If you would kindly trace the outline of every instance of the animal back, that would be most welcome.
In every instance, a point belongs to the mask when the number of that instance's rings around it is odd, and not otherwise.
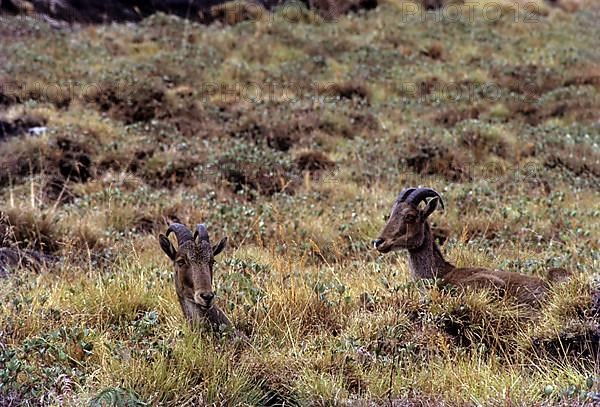
[[[514,298],[519,302],[534,305],[544,298],[548,291],[548,286],[546,282],[539,277],[523,275],[519,273],[481,268],[458,268],[445,275],[443,279],[444,283],[464,288],[468,287],[477,288],[494,288],[499,290],[505,294]]]

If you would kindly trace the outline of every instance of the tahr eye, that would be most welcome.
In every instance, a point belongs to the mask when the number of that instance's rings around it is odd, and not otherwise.
[[[183,259],[178,259],[176,262],[178,266],[183,267],[186,265],[186,261]]]

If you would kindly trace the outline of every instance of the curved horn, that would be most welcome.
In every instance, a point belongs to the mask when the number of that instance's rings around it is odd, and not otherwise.
[[[397,202],[403,202],[412,192],[416,190],[416,188],[404,188],[400,193],[397,198]]]
[[[419,205],[425,198],[432,197],[438,197],[442,208],[445,209],[442,197],[438,192],[430,188],[418,188],[410,194],[406,199],[407,201],[415,205]]]
[[[199,236],[201,241],[202,240],[209,241],[209,237],[207,229],[205,225],[206,224],[198,224],[196,228],[196,230],[194,234],[194,240],[196,240]]]
[[[167,230],[166,234],[167,238],[171,232],[175,233],[179,246],[185,242],[190,241],[188,240],[193,240],[193,236],[191,232],[185,225],[178,223],[172,223]]]
[[[391,216],[397,208],[398,204],[406,200],[406,199],[412,192],[416,190],[416,188],[404,188],[400,193],[394,202],[391,210],[390,215]]]

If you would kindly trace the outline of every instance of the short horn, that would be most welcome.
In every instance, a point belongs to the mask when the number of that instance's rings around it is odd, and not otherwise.
[[[444,209],[444,203],[442,198],[440,194],[436,191],[430,188],[418,188],[412,192],[406,199],[406,201],[415,205],[419,205],[424,199],[431,197],[438,197],[442,208]]]
[[[206,224],[198,224],[196,228],[196,230],[194,234],[194,240],[195,240],[199,237],[202,242],[202,240],[206,241],[209,241],[209,237],[207,229],[205,225]]]
[[[166,233],[167,238],[171,232],[175,233],[179,246],[188,241],[193,240],[193,236],[191,232],[185,225],[178,223],[172,223],[169,227]]]

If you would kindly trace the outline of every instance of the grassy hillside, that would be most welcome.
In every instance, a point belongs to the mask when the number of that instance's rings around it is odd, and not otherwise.
[[[0,283],[0,405],[37,404],[64,405],[353,405],[575,405],[599,401],[598,332],[593,279],[599,268],[600,226],[600,8],[594,6],[553,8],[544,3],[484,2],[427,13],[410,2],[386,0],[373,10],[328,20],[301,7],[283,7],[271,13],[243,10],[238,3],[222,10],[222,21],[208,26],[158,14],[137,24],[75,27],[59,30],[25,17],[0,17],[0,245],[37,251],[61,259],[38,271],[23,266]],[[447,209],[431,216],[447,258],[456,264],[499,268],[545,277],[549,267],[565,267],[574,274],[568,282],[557,286],[540,311],[522,308],[489,292],[453,292],[410,281],[405,252],[381,256],[370,249],[399,190],[416,184],[434,187],[444,195]],[[205,221],[213,239],[228,235],[231,245],[217,260],[214,283],[220,305],[251,340],[246,344],[206,331],[194,332],[187,328],[175,296],[170,261],[160,250],[156,236],[174,219],[190,225]]]

